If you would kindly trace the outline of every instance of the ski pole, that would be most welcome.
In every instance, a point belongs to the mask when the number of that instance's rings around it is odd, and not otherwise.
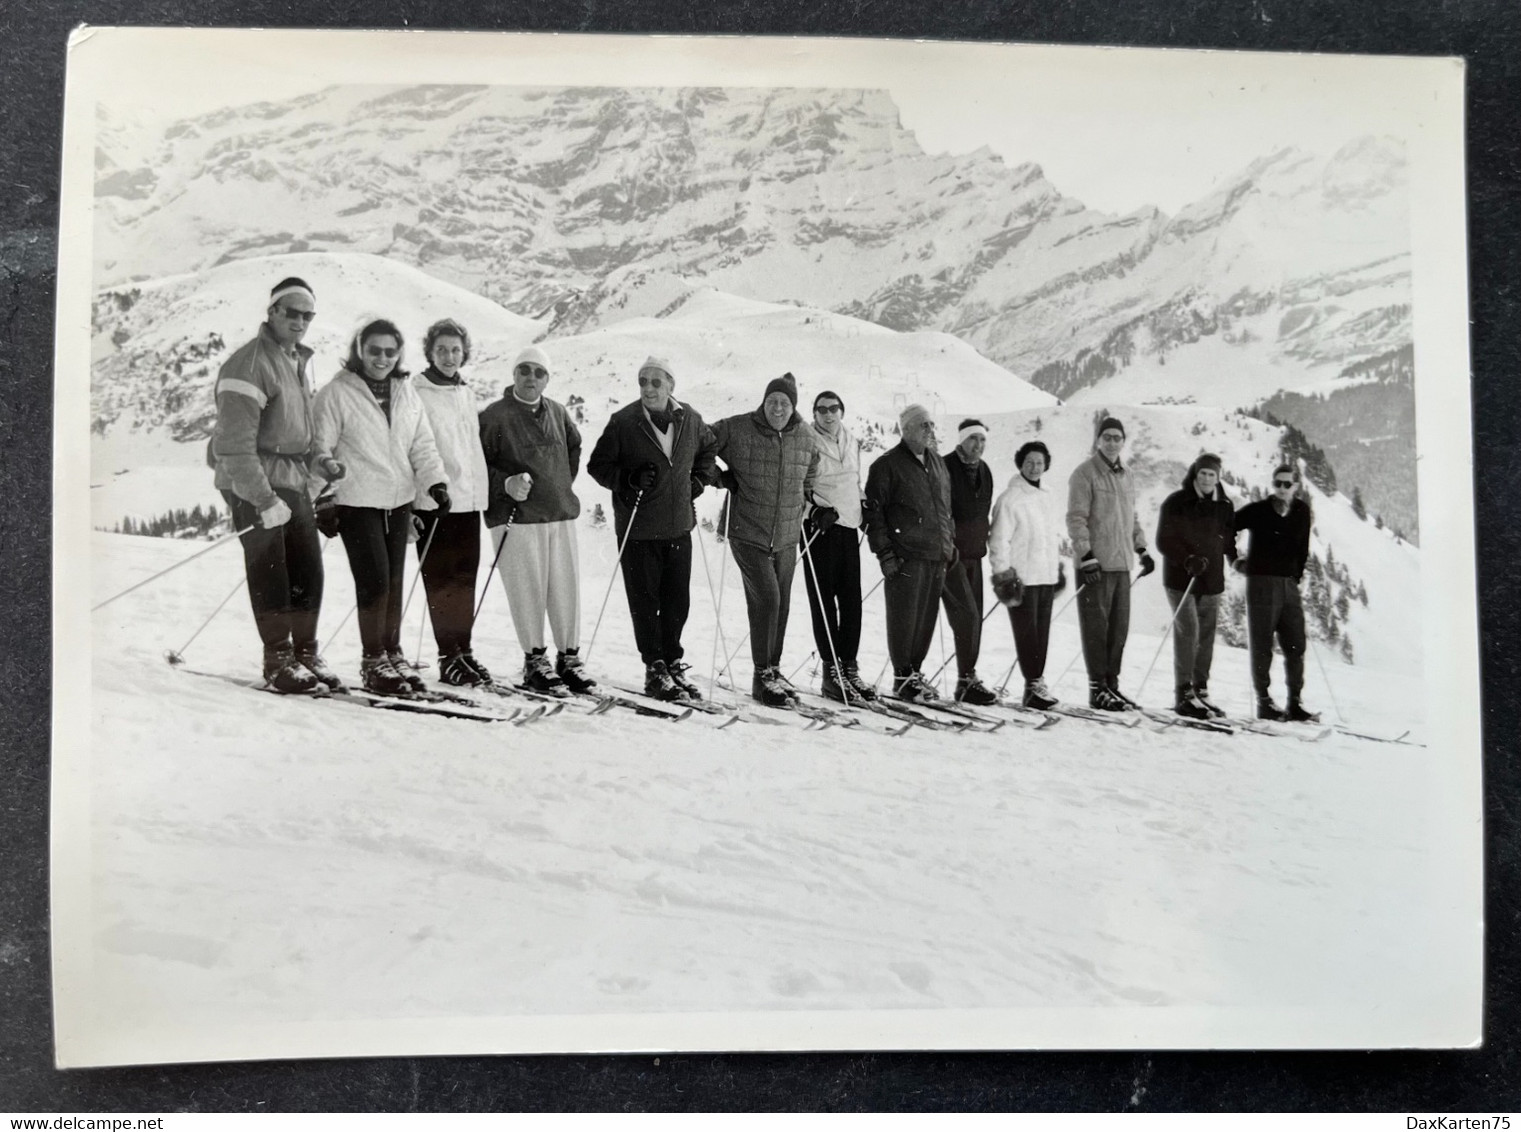
[[[517,505],[515,502],[505,522],[491,565],[486,582],[479,600],[476,605],[472,618],[472,628],[477,620],[491,586],[491,582],[496,573],[499,561],[505,547],[507,538],[515,520]]]
[[[339,634],[356,611],[357,607],[357,599],[354,604],[350,606],[347,612],[333,631],[325,645],[321,648],[324,654],[329,650]]]
[[[1197,577],[1192,575],[1169,621],[1168,627],[1161,640],[1149,666],[1136,692],[1136,697],[1139,698],[1160,656],[1161,651],[1171,636],[1178,617],[1186,601],[1190,594]]]
[[[811,555],[810,545],[813,540],[810,538],[803,543],[804,567],[812,574],[814,581],[814,588],[817,594],[829,649],[831,666],[837,685],[840,689],[846,705],[851,706],[850,687],[844,675],[829,623],[829,613],[833,611],[824,608],[825,594]]]
[[[597,619],[582,659],[589,659],[591,655],[610,594],[620,568],[622,556],[633,529],[644,491],[641,487],[637,492],[630,513],[628,524],[619,546],[613,570],[610,574],[608,585],[605,591]]]
[[[439,525],[437,518],[430,528],[419,553],[418,569],[405,600],[401,616],[401,622],[403,625],[418,584],[423,576],[423,571],[430,547]],[[427,619],[426,610],[424,617],[420,618],[418,640],[416,651],[419,659],[421,655],[423,634]],[[419,667],[414,663],[413,668]]]
[[[710,699],[716,698],[716,675],[717,657],[723,638],[723,629],[721,619],[721,607],[723,583],[723,569],[726,565],[727,557],[721,564],[721,574],[718,590],[715,591],[710,567],[700,525],[694,529],[694,534],[698,542],[710,595],[715,611],[715,630],[710,668]]]
[[[157,572],[93,606],[89,612],[93,613],[125,596],[226,543],[256,529],[257,524],[251,524],[241,529],[221,537],[202,549],[175,563]]]
[[[1339,721],[1345,724],[1346,720],[1337,701],[1320,652],[1312,637],[1306,631],[1306,640],[1310,643],[1311,650],[1314,654],[1329,696]]]
[[[246,576],[239,580],[233,589],[229,592],[195,631],[180,649],[167,651],[165,656],[169,663],[174,665],[184,664],[183,654],[236,594],[242,589],[246,582]]]

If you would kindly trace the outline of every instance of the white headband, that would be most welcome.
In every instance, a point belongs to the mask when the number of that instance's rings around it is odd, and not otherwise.
[[[969,425],[959,430],[957,438],[958,445],[966,441],[969,437],[976,436],[987,437],[987,429],[981,425],[973,424],[975,425]]]
[[[271,307],[288,295],[295,293],[304,294],[310,299],[315,307],[315,297],[312,291],[308,288],[299,284],[290,284],[271,295],[270,302]]]

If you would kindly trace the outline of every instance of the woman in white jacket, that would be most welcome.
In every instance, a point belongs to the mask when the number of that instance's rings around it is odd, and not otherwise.
[[[400,641],[404,560],[413,500],[423,494],[444,512],[451,506],[447,479],[424,408],[401,364],[403,337],[388,319],[367,322],[352,339],[345,366],[315,397],[316,465],[342,476],[335,484],[337,524],[354,578],[362,645],[361,680],[365,689],[383,694],[401,694],[424,687],[404,661]]]
[[[413,517],[418,529],[418,555],[440,662],[440,679],[455,686],[476,686],[491,683],[491,674],[471,653],[475,588],[480,556],[481,515],[488,506],[488,471],[482,447],[475,394],[459,372],[471,355],[471,339],[465,327],[448,317],[429,326],[424,338],[424,353],[430,365],[412,382],[425,410],[448,480],[452,508],[439,509],[428,493],[419,490],[413,503]]]
[[[1057,503],[1040,482],[1051,461],[1049,451],[1041,441],[1032,441],[1022,445],[1015,456],[1019,471],[994,504],[988,547],[994,592],[1009,610],[1021,672],[1025,680],[1024,705],[1043,710],[1058,703],[1043,680],[1048,648],[1053,597],[1065,587],[1066,579],[1060,553],[1063,523]]]

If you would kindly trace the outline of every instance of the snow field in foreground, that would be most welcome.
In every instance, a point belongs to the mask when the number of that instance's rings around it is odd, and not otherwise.
[[[993,735],[821,733],[739,724],[720,732],[704,716],[674,725],[620,711],[514,728],[280,699],[171,670],[161,652],[180,646],[242,574],[237,548],[226,546],[95,614],[90,703],[91,1005],[106,1026],[470,1015],[817,1009],[1123,1007],[1303,1010],[1369,1022],[1368,1042],[1450,998],[1465,977],[1452,949],[1477,946],[1438,844],[1450,831],[1429,801],[1443,789],[1442,751],[1329,738],[1319,743],[1089,725],[1070,719],[1038,735],[1010,726]],[[1374,731],[1421,730],[1421,681],[1330,663],[1343,713]],[[92,604],[205,545],[95,533]],[[254,677],[260,650],[241,593],[186,651],[192,666]],[[615,586],[590,665],[595,675],[633,682],[639,671],[621,585]],[[582,632],[588,637],[615,557],[611,532],[582,530]],[[506,677],[520,654],[495,582],[476,634],[477,654]],[[688,658],[707,676],[713,616],[700,554],[695,561]],[[325,643],[353,596],[341,548],[329,544],[322,636]],[[1246,652],[1219,647],[1215,695],[1235,711],[1249,703]],[[867,602],[861,667],[872,678],[884,656],[880,591]],[[998,676],[1013,658],[1009,632],[998,612],[987,623],[983,673]],[[802,580],[795,584],[786,669],[812,649]],[[724,626],[732,649],[743,632],[743,597],[732,563],[725,574]],[[1127,685],[1134,689],[1160,638],[1137,623],[1127,653]],[[358,636],[351,620],[326,652],[345,678],[357,669]],[[1067,611],[1052,638],[1052,675],[1076,649],[1075,610]],[[1171,650],[1164,650],[1145,699],[1162,705]],[[1071,701],[1082,686],[1080,662],[1056,690]],[[403,637],[415,652],[421,591]],[[1308,690],[1328,710],[1312,662]],[[734,667],[748,681],[747,651]]]

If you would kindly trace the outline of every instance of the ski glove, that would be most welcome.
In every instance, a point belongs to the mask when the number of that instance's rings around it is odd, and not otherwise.
[[[318,468],[321,475],[330,483],[336,482],[344,478],[346,474],[346,467],[342,462],[331,456],[324,456],[318,459]]]
[[[530,473],[524,472],[506,478],[504,488],[509,497],[518,502],[524,501],[529,495],[532,485],[532,477]]]
[[[446,483],[437,483],[429,487],[427,494],[435,503],[440,514],[448,513],[451,507],[451,502]]]
[[[1053,596],[1061,593],[1065,590],[1068,580],[1065,571],[1064,563],[1059,562],[1058,567],[1058,577],[1053,589]]]
[[[831,507],[823,506],[814,508],[810,515],[810,523],[817,531],[822,532],[827,530],[839,522],[839,512]]]
[[[1184,562],[1185,572],[1191,577],[1196,578],[1205,573],[1209,564],[1207,557],[1200,555],[1189,555]]]
[[[899,574],[903,569],[903,559],[891,551],[887,551],[878,556],[884,579],[889,579]]]
[[[1102,571],[1099,563],[1095,556],[1090,553],[1079,562],[1079,570],[1085,584],[1096,582]],[[1150,571],[1143,568],[1143,575]]]
[[[627,483],[629,488],[640,491],[648,491],[654,486],[658,473],[657,465],[652,462],[647,462],[639,467],[630,471],[627,476]]]
[[[1156,566],[1155,561],[1147,551],[1141,550],[1139,553],[1139,560],[1141,567],[1138,577],[1144,577],[1155,571]]]
[[[258,526],[267,529],[272,529],[285,525],[291,518],[291,510],[285,502],[277,497],[275,501],[258,513]]]
[[[725,468],[718,471],[718,485],[724,489],[731,492],[737,490],[738,482],[737,478],[730,469]]]
[[[992,574],[991,581],[993,592],[1000,602],[1011,608],[1023,603],[1024,586],[1015,569],[1011,568]]]
[[[336,497],[330,487],[320,493],[314,502],[314,512],[315,524],[320,533],[329,539],[337,537],[339,533],[339,522],[337,510]]]

